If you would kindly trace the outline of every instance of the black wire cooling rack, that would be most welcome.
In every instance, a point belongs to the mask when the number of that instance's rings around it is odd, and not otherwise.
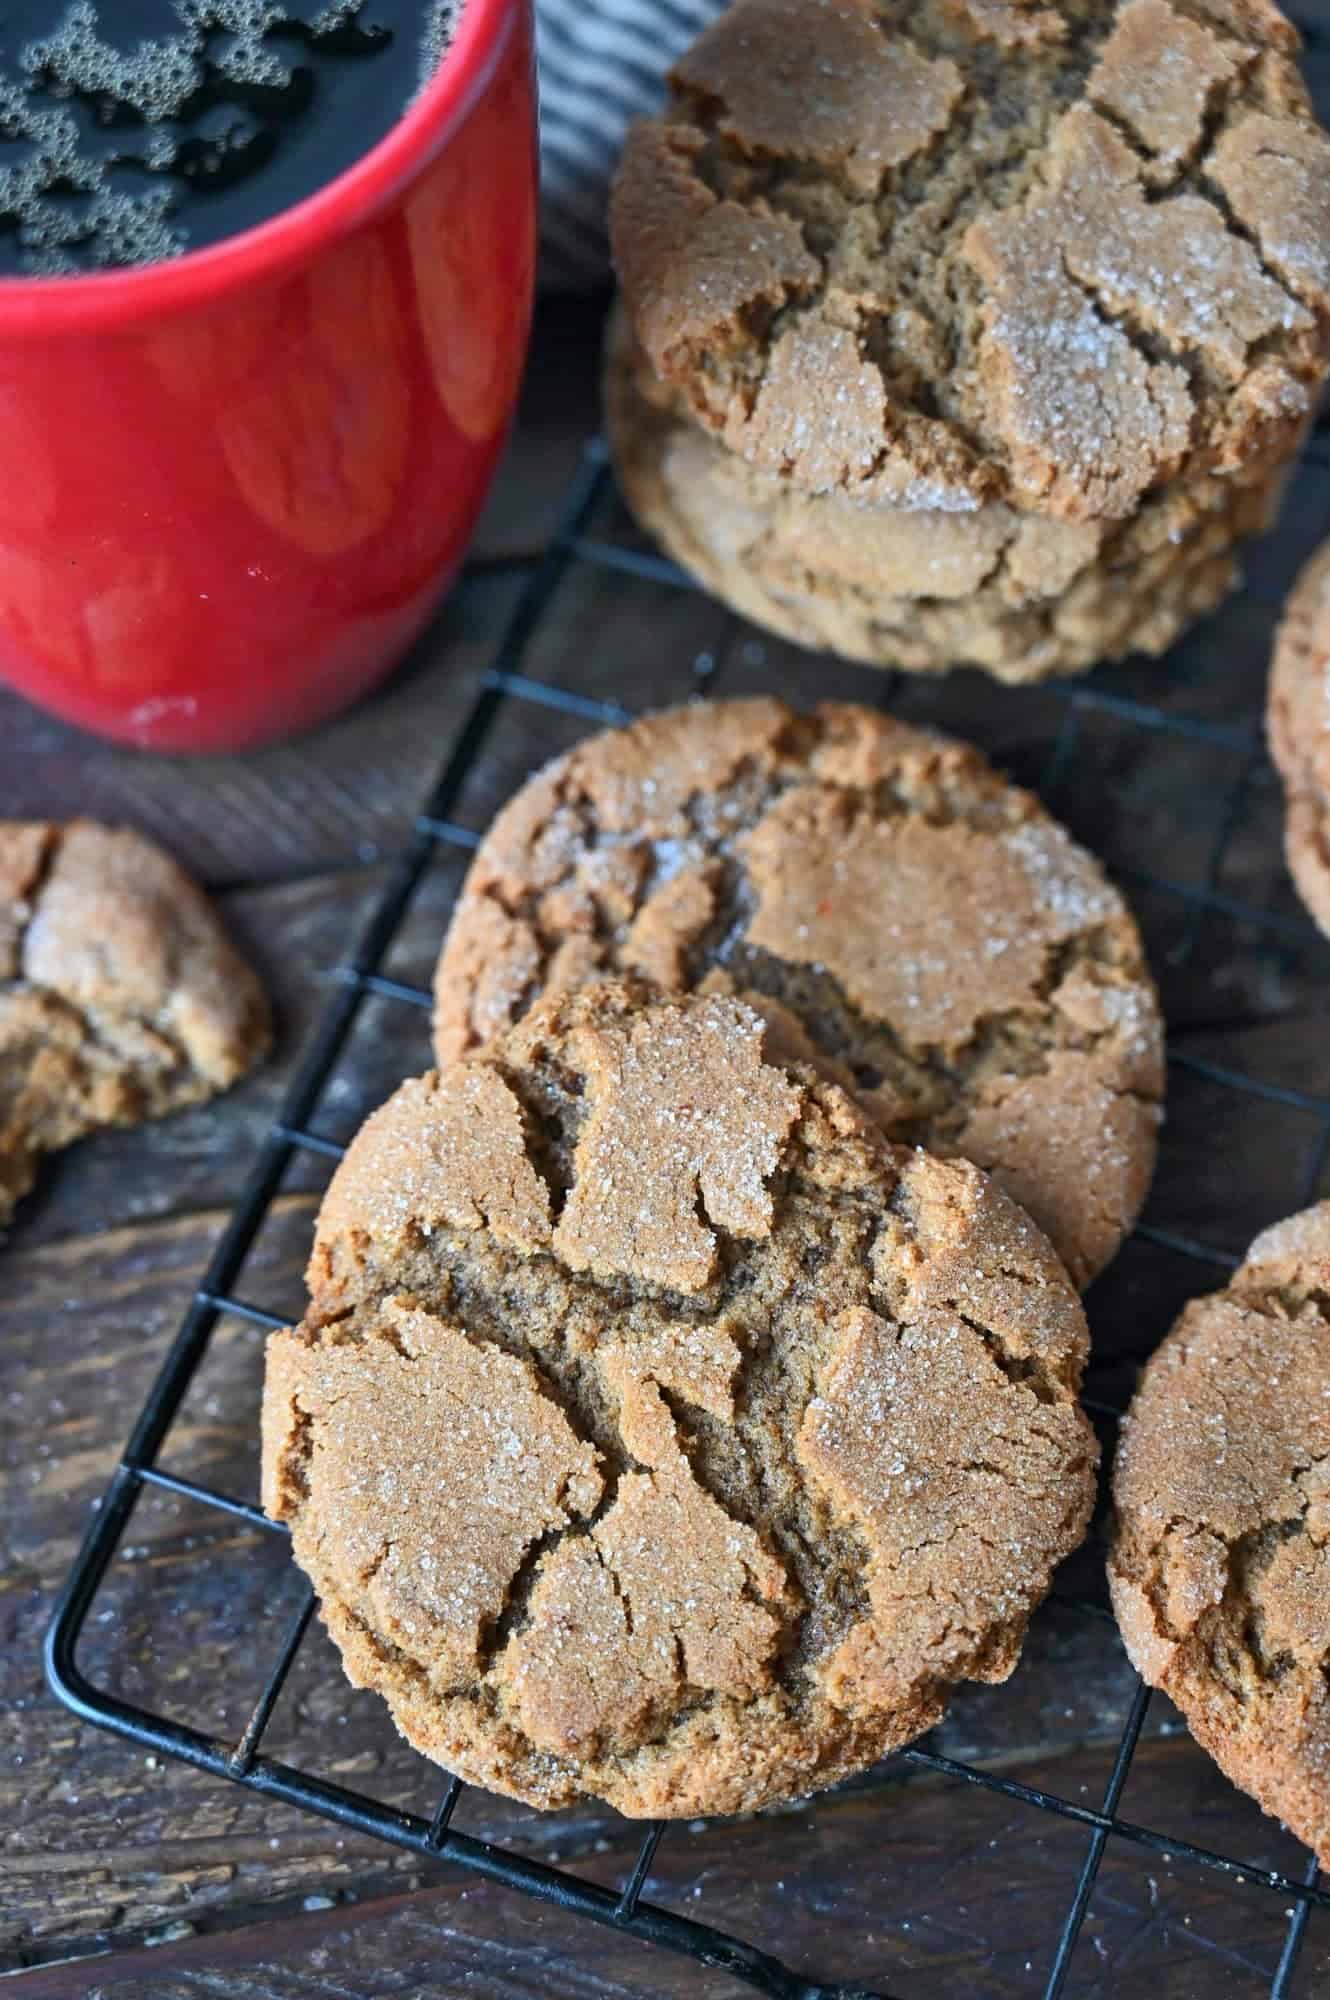
[[[266,1681],[237,1739],[224,1738],[142,1708],[90,1682],[76,1660],[81,1635],[141,1494],[161,1488],[275,1534],[283,1534],[246,1500],[160,1469],[158,1456],[220,1315],[271,1330],[287,1319],[235,1294],[235,1286],[289,1164],[301,1151],[336,1160],[343,1149],[311,1128],[340,1054],[370,995],[413,1009],[429,1006],[428,991],[386,976],[381,970],[422,880],[441,850],[474,849],[478,836],[450,818],[469,773],[506,705],[534,704],[597,728],[626,718],[617,705],[529,677],[522,671],[545,612],[578,564],[614,569],[654,586],[693,588],[675,567],[644,549],[591,533],[592,524],[615,500],[602,446],[589,447],[555,539],[532,564],[439,779],[339,981],[233,1215],[190,1304],[61,1596],[46,1645],[51,1686],[78,1715],[148,1748],[419,1854],[452,1862],[511,1888],[731,1974],[778,2000],[842,2000],[863,1989],[817,1984],[752,1944],[653,1903],[643,1893],[664,1825],[646,1828],[634,1863],[617,1891],[458,1830],[451,1823],[463,1785],[446,1781],[431,1819],[404,1811],[263,1754],[264,1733],[309,1624],[315,1601],[309,1592],[275,1647]],[[985,1788],[1086,1829],[1085,1856],[1042,1989],[1048,2000],[1061,1994],[1107,1844],[1117,1840],[1255,1883],[1291,1906],[1271,2000],[1286,2000],[1310,1912],[1330,1905],[1312,1862],[1299,1880],[1119,1817],[1118,1808],[1150,1702],[1150,1692],[1136,1682],[1101,1801],[1095,1807],[940,1754],[923,1743],[897,1754],[905,1763]],[[1231,792],[1209,804],[1215,830],[1203,868],[1185,883],[1135,870],[1135,887],[1170,899],[1178,906],[1183,951],[1211,913],[1317,948],[1308,925],[1291,913],[1245,905],[1225,894],[1220,873],[1247,801],[1260,745],[1260,717],[1198,714],[1176,704],[1153,707],[1099,679],[1042,689],[1062,710],[1043,772],[1045,788],[1067,779],[1086,717],[1104,714],[1128,730],[1157,733],[1164,747],[1198,743],[1231,753],[1235,770]],[[1224,1092],[1254,1096],[1310,1120],[1311,1140],[1301,1177],[1300,1203],[1312,1200],[1330,1155],[1330,1099],[1177,1054],[1172,1058]],[[1196,1265],[1194,1290],[1214,1289],[1237,1259],[1173,1229],[1138,1232]],[[1321,429],[1310,450],[1311,509],[1330,531],[1330,430]],[[889,705],[904,684],[895,676],[862,670],[862,699]],[[711,692],[736,646],[696,661]],[[1089,1398],[1096,1415],[1111,1427],[1115,1411]],[[1103,1617],[1102,1606],[1084,1603],[1085,1616]]]
[[[590,446],[569,495],[560,528],[543,554],[521,565],[522,585],[440,777],[349,959],[146,1402],[57,1605],[45,1652],[52,1689],[83,1719],[266,1797],[304,1807],[343,1826],[459,1867],[735,1977],[777,2000],[847,2000],[866,1989],[818,1983],[751,1943],[650,1901],[644,1892],[664,1825],[646,1827],[632,1867],[615,1890],[459,1829],[452,1822],[463,1785],[448,1779],[431,1818],[394,1808],[350,1787],[263,1754],[265,1732],[310,1623],[315,1601],[308,1591],[283,1633],[274,1635],[271,1668],[238,1737],[212,1735],[188,1718],[161,1716],[88,1679],[78,1663],[79,1642],[142,1495],[159,1488],[271,1534],[282,1534],[247,1500],[162,1469],[158,1459],[219,1320],[225,1315],[265,1330],[288,1319],[236,1294],[244,1266],[289,1167],[302,1153],[336,1161],[343,1149],[313,1129],[344,1046],[371,997],[406,1008],[428,1007],[428,992],[388,976],[383,969],[423,880],[441,855],[474,849],[478,835],[452,819],[468,777],[502,714],[521,704],[559,712],[568,724],[598,727],[627,719],[618,705],[527,673],[550,604],[585,565],[619,572],[631,586],[693,589],[679,570],[642,547],[601,528],[616,504],[602,446]],[[1180,879],[1106,857],[1137,895],[1163,900],[1176,917],[1173,957],[1192,952],[1208,921],[1232,922],[1273,948],[1320,953],[1330,994],[1330,956],[1292,903],[1270,908],[1229,893],[1224,871],[1263,767],[1258,687],[1241,690],[1242,713],[1215,706],[1224,626],[1219,621],[1203,639],[1199,664],[1152,668],[1153,680],[1109,675],[1038,690],[1058,711],[1038,787],[1066,798],[1088,724],[1101,720],[1126,733],[1148,732],[1166,761],[1198,748],[1224,753],[1232,776],[1196,807],[1211,828],[1196,868]],[[1030,1987],[1052,2000],[1063,1992],[1104,1854],[1112,1841],[1230,1875],[1284,1900],[1288,1921],[1269,1991],[1273,2000],[1288,2000],[1309,1916],[1330,1906],[1311,1861],[1300,1880],[1120,1817],[1118,1810],[1151,1699],[1137,1680],[1097,1807],[936,1752],[926,1741],[897,1754],[900,1761],[995,1793],[1086,1831],[1084,1861],[1055,1935],[1029,1942],[1052,1956]],[[1292,1209],[1314,1199],[1330,1161],[1330,1099],[1171,1049],[1171,1063],[1235,1105],[1256,1100],[1307,1131],[1305,1161],[1290,1183]],[[1281,543],[1306,546],[1330,529],[1330,428],[1315,433]],[[1193,1293],[1216,1287],[1237,1259],[1182,1228],[1150,1227],[1137,1235],[1185,1260]],[[731,620],[729,645],[682,665],[688,681],[660,687],[661,702],[726,683],[728,662],[754,645]],[[859,698],[883,706],[914,697],[921,683],[847,667]],[[1092,1393],[1086,1401],[1110,1431],[1116,1410]],[[1076,1614],[1103,1619],[1103,1605],[1065,1599]],[[644,598],[638,643],[650,644],[651,611]],[[818,692],[820,667],[808,662],[807,687]],[[761,1840],[761,1823],[742,1829],[745,1840]]]

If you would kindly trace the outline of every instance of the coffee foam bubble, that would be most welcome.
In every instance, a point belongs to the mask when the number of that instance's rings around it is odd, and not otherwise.
[[[422,35],[419,70],[419,90],[423,91],[433,78],[441,63],[453,33],[456,22],[457,10],[454,0],[430,0]]]
[[[119,50],[101,38],[96,10],[89,0],[77,0],[53,34],[24,48],[19,61],[30,77],[43,79],[50,90],[59,95],[81,94],[109,99],[131,106],[150,124],[175,115],[197,85],[202,37],[186,33],[147,44],[132,52]]]
[[[297,15],[277,0],[173,0],[176,31],[122,49],[105,37],[94,0],[72,0],[54,30],[27,44],[19,54],[21,81],[0,74],[0,140],[20,142],[24,156],[4,162],[8,146],[0,150],[0,220],[17,229],[23,267],[44,275],[99,265],[139,264],[179,255],[188,245],[185,233],[170,218],[179,193],[171,178],[180,165],[182,139],[203,136],[170,129],[206,84],[219,78],[240,90],[282,91],[291,88],[304,39],[334,34],[355,23],[364,0],[333,0]],[[456,14],[452,0],[427,0],[420,52],[420,88],[432,77],[447,46]],[[207,139],[220,165],[225,159],[228,130],[244,132],[244,107],[226,103]],[[125,187],[137,170],[163,176],[161,186]]]

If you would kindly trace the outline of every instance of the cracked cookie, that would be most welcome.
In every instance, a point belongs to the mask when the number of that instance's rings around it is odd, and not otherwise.
[[[517,1020],[536,998],[620,970],[647,976],[665,991],[733,991],[765,1014],[781,1049],[847,1087],[890,1138],[976,1161],[1031,1213],[1082,1286],[1110,1259],[1141,1208],[1153,1167],[1163,1083],[1161,1018],[1137,928],[1120,894],[1031,795],[1007,783],[971,747],[910,728],[867,708],[829,703],[801,716],[773,699],[684,706],[590,738],[534,776],[497,817],[470,869],[435,974],[435,1048],[441,1063],[465,1054]]]
[[[1190,1303],[1146,1369],[1124,1425],[1114,1477],[1117,1528],[1108,1571],[1115,1610],[1131,1661],[1149,1684],[1163,1689],[1182,1711],[1194,1736],[1233,1782],[1282,1820],[1330,1866],[1330,1314],[1330,1203],[1322,1203],[1262,1233],[1224,1291]]]
[[[1268,695],[1268,734],[1272,755],[1283,779],[1286,799],[1285,846],[1289,870],[1307,908],[1323,930],[1330,936],[1330,544],[1326,544],[1304,569],[1293,590],[1277,638]]]
[[[160,849],[135,832],[95,824],[0,821],[0,1224],[33,1184],[40,1156],[100,1128],[138,1122],[204,1099],[230,1085],[262,1056],[269,1043],[268,1005],[254,976],[229,945],[203,894]]]
[[[351,1681],[382,1694],[407,1740],[463,1777],[547,1808],[594,1795],[635,1816],[744,1811],[834,1782],[934,1724],[957,1681],[1005,1679],[1056,1564],[1082,1539],[1092,1503],[1097,1447],[1076,1399],[1087,1339],[1080,1303],[1039,1230],[979,1170],[890,1145],[835,1085],[766,1060],[762,1018],[730,996],[665,1000],[629,981],[550,998],[486,1052],[407,1084],[362,1128],[330,1185],[317,1225],[305,1321],[270,1340],[263,1412],[264,1504],[291,1532]]]
[[[1237,582],[1236,544],[1268,526],[1285,483],[1284,465],[1254,481],[1205,475],[1148,497],[1127,523],[1068,521],[1020,513],[997,501],[968,512],[859,505],[838,491],[813,495],[742,460],[690,420],[636,353],[621,310],[615,312],[608,341],[605,386],[606,421],[620,488],[637,519],[671,556],[735,611],[787,639],[871,664],[934,672],[969,662],[1013,684],[1078,672],[1100,660],[1135,652],[1160,653],[1194,620],[1214,608]]]
[[[1330,344],[1330,141],[1315,123],[1296,65],[1298,35],[1269,0],[1067,0],[1056,8],[989,0],[736,0],[674,66],[666,111],[631,131],[612,197],[611,234],[627,309],[654,373],[684,396],[692,418],[747,461],[806,490],[919,509],[971,511],[990,500],[1073,522],[1126,520],[1162,484],[1277,464],[1296,449]]]

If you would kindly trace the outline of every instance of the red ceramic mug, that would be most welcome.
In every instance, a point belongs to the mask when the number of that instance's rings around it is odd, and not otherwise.
[[[465,0],[454,38],[432,83],[377,147],[312,198],[217,246],[149,267],[67,278],[0,280],[0,677],[41,706],[99,733],[148,748],[203,751],[237,748],[304,728],[343,708],[388,671],[424,624],[459,565],[494,470],[514,403],[529,329],[535,253],[536,167],[530,0]]]

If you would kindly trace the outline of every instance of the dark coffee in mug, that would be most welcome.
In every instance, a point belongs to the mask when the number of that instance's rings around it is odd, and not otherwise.
[[[432,75],[448,43],[459,0],[71,0],[0,0],[0,277],[56,274],[161,261],[251,228],[306,198],[351,166],[386,134]]]

